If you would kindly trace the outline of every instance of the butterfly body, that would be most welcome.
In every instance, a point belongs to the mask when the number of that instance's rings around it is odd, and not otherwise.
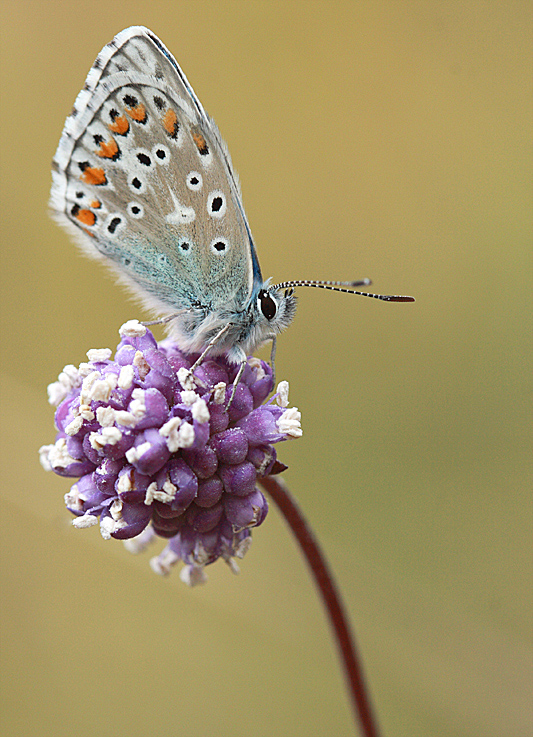
[[[272,338],[290,323],[297,306],[291,290],[273,287],[263,280],[250,230],[244,211],[239,185],[228,152],[213,121],[207,115],[174,58],[157,37],[145,27],[132,27],[121,32],[99,53],[66,123],[53,163],[52,210],[59,222],[68,229],[87,254],[102,259],[140,300],[162,315],[171,313],[175,318],[169,323],[173,335],[185,352],[199,352],[219,334],[211,353],[227,353],[229,360],[239,364],[260,343]]]

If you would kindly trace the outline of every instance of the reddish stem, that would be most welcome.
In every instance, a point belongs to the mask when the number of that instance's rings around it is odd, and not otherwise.
[[[276,503],[299,542],[322,596],[338,645],[352,699],[352,704],[364,737],[379,737],[377,724],[373,716],[369,697],[366,691],[362,669],[357,653],[354,637],[351,633],[343,605],[325,559],[304,517],[284,482],[272,475],[261,479],[260,483]]]

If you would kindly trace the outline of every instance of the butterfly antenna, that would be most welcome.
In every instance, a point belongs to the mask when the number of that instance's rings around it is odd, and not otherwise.
[[[415,298],[410,296],[392,295],[387,295],[358,291],[356,287],[369,286],[372,282],[369,278],[351,282],[335,281],[309,280],[296,280],[283,282],[275,285],[271,288],[280,290],[285,289],[287,290],[300,287],[312,287],[353,294],[391,302],[414,302]]]

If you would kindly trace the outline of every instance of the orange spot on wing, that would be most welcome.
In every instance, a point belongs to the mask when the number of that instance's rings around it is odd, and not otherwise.
[[[206,140],[202,133],[197,129],[191,129],[191,134],[195,144],[197,146],[199,153],[203,155],[207,154],[209,150],[207,144]]]
[[[94,233],[91,232],[85,228],[82,228],[82,229],[85,233],[93,238],[95,238],[96,237]]]
[[[75,216],[77,220],[78,220],[85,225],[89,226],[93,226],[96,221],[96,217],[94,213],[87,209],[80,209]]]
[[[106,158],[115,160],[119,155],[119,149],[117,143],[112,137],[109,142],[100,142],[100,148],[95,152],[98,156],[102,158]]]
[[[108,127],[110,131],[119,135],[126,135],[129,130],[129,122],[125,116],[120,116],[115,119],[113,123],[109,124]]]
[[[80,178],[84,182],[89,185],[105,185],[107,181],[103,168],[91,167],[90,166],[85,168]]]
[[[179,126],[176,112],[173,109],[169,108],[166,112],[162,120],[163,126],[168,134],[172,137],[175,137],[177,134]]]
[[[89,206],[94,209],[98,209],[100,208],[102,203],[98,200],[93,200],[90,204]]]
[[[136,121],[142,123],[146,122],[146,109],[143,103],[138,103],[135,107],[131,108],[126,108],[126,111],[131,118]]]

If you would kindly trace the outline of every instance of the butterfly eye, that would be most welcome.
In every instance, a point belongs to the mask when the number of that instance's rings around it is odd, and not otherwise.
[[[276,314],[277,310],[277,306],[274,300],[266,290],[262,290],[259,292],[258,299],[259,303],[261,312],[268,321],[272,320]]]

